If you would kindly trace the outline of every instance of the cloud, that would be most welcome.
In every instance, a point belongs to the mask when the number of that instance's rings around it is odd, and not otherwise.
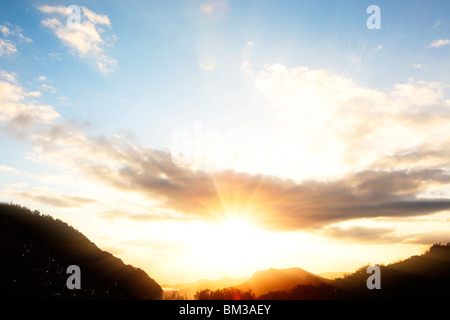
[[[395,229],[393,228],[372,228],[360,226],[352,226],[347,228],[335,227],[328,227],[323,229],[321,234],[327,237],[335,238],[341,240],[345,240],[368,243],[376,244],[385,243],[389,243],[398,242],[404,240],[404,236],[394,235]]]
[[[408,108],[415,105],[420,106],[425,106],[438,105],[444,103],[443,94],[442,88],[440,88],[438,83],[434,82],[417,81],[417,82],[412,81],[402,84],[396,84],[392,93],[394,98],[400,100],[404,100],[406,101]]]
[[[448,115],[444,86],[434,82],[413,81],[396,85],[387,93],[359,86],[352,80],[338,76],[324,70],[310,70],[304,67],[290,69],[280,64],[266,67],[256,78],[256,86],[278,111],[291,108],[303,117],[293,117],[282,123],[300,143],[288,150],[290,156],[296,146],[302,151],[308,152],[310,138],[313,143],[324,142],[323,148],[333,147],[334,142],[345,147],[325,154],[327,161],[320,167],[315,161],[297,163],[299,170],[321,170],[333,164],[341,153],[358,155],[375,150],[373,158],[393,162],[391,167],[370,167],[373,161],[364,163],[333,177],[325,179],[305,177],[301,180],[286,179],[272,175],[252,174],[230,170],[208,172],[174,164],[170,152],[142,147],[132,140],[121,138],[111,139],[105,136],[89,137],[80,126],[56,123],[57,113],[50,107],[42,108],[35,102],[26,105],[27,92],[17,84],[0,81],[0,98],[12,105],[0,121],[8,122],[19,113],[16,109],[23,104],[31,111],[30,127],[35,122],[45,123],[45,130],[34,131],[30,138],[36,144],[32,155],[36,161],[54,165],[126,194],[139,194],[153,203],[151,208],[158,209],[155,214],[142,214],[131,212],[125,216],[129,219],[143,221],[155,219],[183,219],[219,222],[230,217],[244,217],[260,228],[280,231],[315,230],[340,222],[364,218],[368,219],[381,217],[392,218],[422,216],[450,209],[450,200],[445,194],[440,197],[427,197],[428,188],[445,188],[450,182],[450,176],[442,161],[449,160],[447,148],[438,149],[449,138]],[[335,236],[342,235],[352,236],[361,233],[361,229],[329,229]],[[372,230],[378,237],[386,239],[389,230]],[[429,158],[423,163],[411,154],[429,154]],[[396,166],[403,163],[408,163],[407,169]],[[36,201],[50,201],[41,195]],[[286,158],[288,153],[280,153],[281,158]],[[276,112],[270,118],[277,120]],[[301,149],[306,141],[308,148]],[[117,208],[123,215],[124,209]],[[276,163],[282,166],[284,160]]]
[[[47,14],[51,14],[55,13],[59,15],[67,17],[71,15],[72,13],[72,11],[67,7],[61,5],[59,6],[42,5],[37,8],[42,12]]]
[[[44,105],[30,99],[31,98],[39,97],[42,93],[35,91],[27,91],[17,83],[15,75],[2,71],[2,78],[5,80],[0,80],[0,122],[3,124],[2,129],[6,132],[12,133],[18,137],[22,137],[29,133],[33,128],[40,124],[49,124],[61,116],[56,112],[52,106]]]
[[[32,42],[32,39],[27,37],[22,34],[22,29],[18,26],[6,22],[5,25],[0,25],[0,31],[4,37],[8,38],[11,37],[15,38],[16,42],[10,39],[4,39],[0,38],[0,57],[5,56],[12,56],[17,53],[17,45],[16,41],[20,41],[23,42],[28,43]]]
[[[270,175],[254,175],[233,171],[205,172],[173,164],[169,152],[141,148],[132,143],[104,138],[90,139],[84,136],[73,150],[73,154],[90,154],[89,158],[78,157],[70,166],[82,168],[83,174],[90,178],[122,191],[137,192],[159,202],[158,207],[181,214],[187,218],[211,221],[219,221],[230,215],[244,215],[262,228],[281,230],[304,230],[319,229],[331,224],[355,219],[384,217],[388,218],[422,216],[450,209],[450,200],[444,195],[440,198],[427,198],[425,194],[430,186],[443,189],[450,181],[450,176],[442,164],[449,159],[445,146],[448,141],[449,117],[445,86],[438,83],[410,80],[406,83],[399,83],[387,92],[361,87],[352,80],[338,76],[324,70],[310,70],[306,67],[290,68],[277,64],[265,68],[256,78],[256,86],[274,106],[269,118],[275,123],[279,120],[293,138],[289,153],[297,164],[297,168],[306,172],[323,171],[334,164],[341,157],[352,156],[350,168],[333,178],[322,179],[306,178],[299,182]],[[315,149],[327,152],[318,155],[324,158],[323,165],[318,167],[315,157],[309,158]],[[281,122],[280,112],[293,111],[293,116]],[[294,149],[309,157],[298,163]],[[286,153],[280,152],[280,166],[286,161]],[[408,152],[424,152],[423,156],[408,156]],[[71,158],[65,152],[63,162]],[[49,157],[57,159],[58,151]]]
[[[6,80],[11,83],[17,83],[17,74],[13,73],[9,73],[3,70],[0,71],[0,76],[1,78]]]
[[[439,39],[435,40],[428,46],[434,48],[440,48],[438,47],[450,45],[450,40],[448,39]]]
[[[427,66],[423,64],[419,64],[413,63],[413,67],[417,69],[425,69],[426,67]]]
[[[2,33],[4,37],[13,37],[17,38],[20,41],[27,43],[29,43],[33,41],[32,39],[23,35],[22,30],[19,26],[11,24],[7,22],[6,21],[5,25],[0,25],[0,32]]]
[[[84,136],[74,137],[64,136],[64,132],[60,136],[53,137],[50,141],[66,145],[65,152],[49,148],[44,156],[54,160],[59,157],[58,163],[65,161],[68,167],[77,167],[89,178],[125,192],[136,192],[158,202],[157,207],[179,213],[183,219],[188,219],[218,222],[232,215],[244,216],[261,228],[276,230],[313,230],[338,222],[364,218],[391,217],[406,217],[426,215],[450,209],[450,198],[430,199],[418,197],[430,184],[446,186],[450,181],[450,176],[444,170],[390,171],[375,171],[369,170],[348,174],[340,179],[324,182],[313,180],[307,180],[300,183],[275,177],[226,171],[211,173],[184,168],[172,163],[170,154],[162,151],[138,148],[134,145],[104,138],[88,139]],[[155,216],[134,216],[130,213],[128,217],[132,219],[154,220]],[[173,219],[173,214],[157,216]]]
[[[56,92],[56,88],[55,88],[52,86],[46,84],[42,84],[41,87],[46,90],[53,93]]]
[[[102,73],[107,73],[112,71],[117,65],[117,61],[105,53],[105,48],[112,44],[104,39],[103,33],[106,31],[98,26],[101,25],[111,26],[109,19],[106,15],[100,15],[92,11],[85,7],[82,7],[82,16],[80,12],[80,22],[69,28],[67,21],[63,19],[69,15],[66,12],[67,8],[60,6],[54,7],[46,5],[38,7],[41,12],[48,14],[54,14],[53,17],[42,20],[43,25],[51,30],[61,40],[63,44],[71,49],[81,58],[92,59]],[[71,14],[71,9],[68,13]]]
[[[5,56],[9,56],[14,55],[17,51],[16,45],[13,41],[1,39],[0,37],[0,57]]]
[[[402,169],[423,168],[428,168],[432,167],[439,168],[445,168],[450,166],[450,151],[447,147],[450,142],[450,140],[445,140],[440,142],[438,141],[425,143],[412,148],[406,148],[400,152],[390,155],[386,155],[378,159],[368,166],[368,168],[377,169],[383,169],[385,170],[398,168]]]
[[[8,166],[2,165],[0,165],[0,170],[4,171],[13,172],[18,172],[18,170],[14,168]]]
[[[449,137],[450,127],[450,101],[448,97],[448,86],[441,83],[410,79],[404,83],[397,83],[387,90],[383,91],[359,85],[351,79],[334,74],[326,70],[311,70],[305,66],[292,68],[280,64],[268,65],[255,76],[255,88],[261,92],[267,104],[260,104],[259,111],[264,117],[265,127],[276,131],[280,138],[274,148],[274,162],[283,164],[277,169],[285,176],[292,176],[287,170],[297,172],[297,179],[314,176],[320,177],[335,176],[367,165],[387,155],[397,154],[409,149],[428,143],[443,142]]]
[[[420,234],[415,235],[411,235],[409,239],[405,241],[406,243],[419,244],[430,245],[440,243],[450,243],[450,232],[442,230],[442,231],[427,232]]]
[[[17,197],[28,199],[45,204],[51,205],[55,207],[66,208],[81,207],[85,205],[92,204],[97,202],[96,200],[87,198],[71,196],[64,195],[52,193],[47,190],[43,191],[37,190],[30,190],[32,191],[17,192],[12,194],[12,196]]]
[[[371,244],[381,244],[398,243],[409,244],[432,245],[438,243],[445,243],[450,242],[450,232],[441,230],[431,232],[427,231],[422,233],[410,234],[397,234],[395,228],[380,228],[359,226],[357,225],[344,228],[333,226],[327,227],[321,230],[320,234],[326,237],[330,237],[339,240],[343,240]]]
[[[111,27],[111,24],[109,18],[105,15],[99,15],[85,7],[82,7],[83,11],[83,14],[94,24],[98,24],[105,25],[109,27]]]
[[[159,152],[148,152],[141,154],[133,154],[137,157],[120,161],[125,166],[118,168],[98,164],[84,165],[84,171],[91,177],[122,190],[137,191],[160,200],[163,207],[177,211],[191,217],[213,221],[223,219],[229,214],[242,214],[264,228],[282,230],[303,230],[319,228],[332,223],[361,218],[388,217],[398,217],[424,215],[450,209],[450,199],[421,199],[416,196],[430,183],[445,184],[450,182],[450,176],[443,171],[436,170],[386,172],[366,171],[348,175],[343,179],[330,182],[306,181],[299,184],[275,177],[257,176],[229,171],[212,174],[178,167],[171,163],[169,155]]]
[[[0,25],[0,30],[3,35],[3,36],[8,37],[10,33],[10,31],[8,27],[4,25]]]

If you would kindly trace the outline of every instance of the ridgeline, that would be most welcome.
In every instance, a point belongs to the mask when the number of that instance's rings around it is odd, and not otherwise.
[[[100,249],[80,232],[59,219],[16,205],[0,203],[0,299],[78,299],[82,300],[101,299],[144,300],[162,299],[162,288],[141,269],[123,263],[123,261],[109,253]],[[70,289],[65,285],[70,274],[65,274],[69,265],[77,265],[81,271],[81,289]]]

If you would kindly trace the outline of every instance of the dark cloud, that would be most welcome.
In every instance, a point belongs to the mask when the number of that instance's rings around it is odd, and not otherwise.
[[[334,239],[362,242],[370,244],[376,244],[397,243],[412,244],[431,245],[433,244],[450,242],[450,231],[438,231],[413,234],[397,234],[394,228],[381,228],[358,226],[353,226],[345,228],[337,227],[327,227],[321,230],[321,234],[327,237],[336,238]]]
[[[38,202],[51,205],[57,207],[69,208],[70,207],[81,207],[88,204],[96,203],[97,201],[93,199],[78,197],[62,195],[53,194],[47,195],[36,194],[32,192],[19,192],[14,195],[21,197],[31,199]]]
[[[417,167],[419,166],[426,167],[431,165],[437,167],[437,166],[442,167],[446,166],[450,164],[450,151],[447,146],[450,144],[450,140],[447,140],[439,143],[429,144],[424,144],[411,148],[400,151],[394,154],[382,157],[370,165],[370,168],[376,169],[385,168],[410,167],[412,166]]]
[[[440,185],[450,183],[450,177],[445,170],[437,169],[407,170],[367,170],[349,174],[337,180],[327,181],[306,180],[300,183],[272,176],[254,175],[232,171],[225,171],[210,173],[178,166],[172,162],[170,154],[164,151],[118,146],[109,140],[98,140],[98,147],[121,164],[119,168],[99,163],[87,164],[81,167],[90,177],[120,189],[147,194],[150,198],[160,200],[160,207],[178,212],[190,218],[212,221],[217,221],[231,214],[244,215],[260,227],[279,230],[297,230],[316,229],[333,223],[360,218],[393,217],[408,217],[426,215],[450,209],[450,199],[423,199],[418,196],[429,184]]]
[[[404,240],[404,236],[395,235],[395,229],[391,228],[372,228],[360,226],[352,226],[347,228],[333,227],[328,227],[322,230],[322,234],[325,236],[342,240],[347,240],[367,243],[374,244],[379,244],[397,242]]]
[[[405,240],[406,243],[417,244],[430,245],[438,243],[450,243],[450,232],[448,231],[438,231],[434,232],[430,232],[411,236],[406,242]]]

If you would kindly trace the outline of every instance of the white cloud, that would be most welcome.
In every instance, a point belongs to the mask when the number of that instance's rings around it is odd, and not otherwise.
[[[27,37],[22,34],[22,30],[19,26],[11,24],[7,22],[6,21],[6,25],[0,25],[0,31],[3,35],[5,37],[10,37],[10,36],[18,38],[21,41],[28,43],[32,42],[32,39]]]
[[[18,34],[20,40],[25,41],[23,42],[29,43],[33,41],[31,38],[26,37],[21,33]]]
[[[18,170],[14,168],[8,166],[2,165],[0,165],[0,170],[5,171],[14,172],[18,172]]]
[[[117,65],[118,64],[116,60],[106,55],[99,55],[96,62],[98,68],[101,72],[106,73],[113,71],[114,69]]]
[[[440,83],[410,80],[405,84],[398,84],[386,92],[361,86],[351,79],[337,75],[325,70],[311,70],[307,67],[289,68],[280,64],[265,67],[257,76],[255,84],[270,104],[269,123],[285,129],[281,142],[287,141],[286,148],[277,149],[281,155],[274,164],[282,166],[291,161],[302,174],[309,175],[357,171],[381,155],[394,154],[400,149],[418,145],[431,141],[438,141],[437,137],[449,138],[449,118],[443,113],[444,92]],[[33,159],[51,164],[71,174],[95,181],[101,181],[112,188],[140,191],[144,198],[150,193],[160,197],[167,206],[173,205],[182,212],[191,205],[197,212],[192,193],[211,200],[217,187],[203,171],[195,173],[178,167],[170,161],[170,156],[163,151],[144,148],[120,138],[112,139],[105,137],[91,138],[78,127],[58,125],[54,120],[59,116],[51,106],[41,106],[34,102],[26,102],[26,90],[15,84],[0,81],[0,114],[6,113],[6,118],[0,117],[0,121],[18,125],[10,120],[20,114],[16,109],[25,107],[27,114],[37,114],[29,122],[46,124],[46,130],[28,135],[38,145],[33,150]],[[383,197],[401,199],[401,195],[393,194],[390,189],[410,175],[405,171],[398,175],[392,172],[392,178],[384,180],[383,176],[391,177],[391,173],[362,172],[355,175],[362,178],[353,179],[351,174],[334,188],[332,183],[313,182],[297,185],[291,181],[269,178],[267,196],[277,190],[280,199],[288,194],[293,195],[291,204],[301,212],[316,207],[316,197],[335,201],[333,205],[340,205],[342,196],[364,204],[359,209],[363,209],[367,202],[363,201],[368,189],[375,199],[379,196],[378,191],[383,191]],[[251,190],[255,186],[261,186],[259,177],[227,173],[231,177],[229,186],[231,191],[242,185],[242,190]],[[333,171],[335,163],[340,163],[343,159],[351,163],[350,170]],[[308,218],[320,220],[320,214],[310,212]],[[397,190],[409,192],[409,182]],[[311,203],[302,199],[302,193],[313,199]],[[184,186],[194,186],[193,190],[186,192]],[[10,110],[4,110],[7,104],[14,105]],[[319,201],[319,205],[325,203],[328,211],[328,201]],[[431,103],[437,110],[427,110]],[[290,117],[283,117],[283,112],[290,112]],[[297,226],[303,222],[300,214]],[[417,96],[410,92],[418,90]],[[48,196],[39,200],[48,201]],[[440,115],[433,119],[429,115]],[[335,215],[329,210],[329,217]],[[280,214],[286,211],[279,209]],[[71,202],[66,205],[75,205]]]
[[[42,5],[37,8],[42,12],[47,14],[51,14],[55,13],[66,17],[70,16],[72,11],[67,8],[69,7],[61,6],[54,6],[46,5]]]
[[[444,103],[443,94],[442,89],[439,84],[435,82],[415,81],[411,78],[408,83],[399,84],[395,84],[394,89],[391,96],[406,103],[405,107],[422,106],[429,106],[438,105]]]
[[[32,42],[32,39],[24,36],[21,31],[22,31],[20,27],[13,25],[7,22],[6,25],[0,25],[0,31],[4,37],[14,37],[19,39],[17,40],[27,43]],[[16,42],[10,39],[4,39],[0,38],[0,57],[5,56],[12,56],[18,52]]]
[[[323,176],[336,175],[363,167],[383,156],[397,153],[401,150],[418,146],[437,141],[444,143],[450,136],[450,115],[445,85],[435,82],[417,81],[412,79],[405,83],[397,83],[388,91],[382,91],[361,86],[350,79],[332,73],[326,70],[311,70],[306,67],[289,68],[280,64],[274,64],[266,67],[256,75],[255,85],[269,104],[265,107],[261,104],[259,112],[265,115],[266,128],[274,128],[280,137],[273,153],[281,155],[279,159],[274,159],[273,163],[284,163],[282,176],[289,176],[290,172],[297,171],[298,177]]]
[[[88,21],[84,21],[79,28],[69,29],[65,24],[54,18],[52,19],[47,19],[42,21],[43,25],[51,29],[64,44],[69,47],[76,50],[80,57],[85,57],[89,55],[97,56],[102,50],[100,46],[103,42],[100,35],[97,31],[94,24]]]
[[[32,92],[28,92],[27,91],[26,96],[33,97],[39,97],[43,94],[41,92],[37,91],[30,91]]]
[[[46,84],[42,84],[41,87],[46,90],[53,93],[56,92],[56,88],[55,88],[52,86]]]
[[[17,51],[16,45],[15,42],[9,40],[5,40],[0,38],[0,57],[5,56],[9,56],[14,55]]]
[[[92,59],[95,63],[100,71],[104,73],[111,72],[117,65],[117,61],[105,53],[105,48],[111,46],[110,42],[106,41],[103,35],[104,30],[97,25],[107,25],[109,28],[111,24],[107,15],[100,15],[82,6],[83,14],[80,18],[80,22],[76,28],[69,28],[65,20],[59,16],[66,17],[65,11],[67,8],[62,6],[54,7],[46,5],[38,8],[43,12],[49,14],[57,14],[56,16],[42,20],[43,25],[53,31],[56,36],[63,42],[63,44],[71,49],[81,58]],[[113,36],[107,39],[115,39]]]
[[[8,27],[4,25],[0,25],[0,31],[2,32],[3,36],[8,37],[10,33],[10,31]]]
[[[40,81],[44,81],[48,78],[45,76],[41,76],[37,79]]]
[[[442,46],[450,45],[450,39],[436,39],[438,40],[434,40],[429,46],[430,47],[438,48]]]
[[[94,24],[98,24],[107,25],[109,28],[111,25],[109,18],[108,19],[107,15],[103,15],[97,14],[94,12],[85,7],[82,7],[83,11],[83,14]]]
[[[15,83],[17,82],[17,75],[14,73],[9,73],[3,70],[1,70],[0,75],[0,77],[8,81],[8,82]]]
[[[16,77],[3,71],[2,72],[2,78],[5,80],[0,80],[0,121],[3,125],[2,127],[8,131],[21,137],[29,133],[30,130],[37,125],[42,124],[50,124],[60,116],[54,109],[52,106],[42,104],[30,99],[40,97],[41,93],[37,91],[27,91],[17,83]]]

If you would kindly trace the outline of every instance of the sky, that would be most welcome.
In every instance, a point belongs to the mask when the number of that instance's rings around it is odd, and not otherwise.
[[[143,270],[161,284],[196,281],[201,278],[242,277],[267,268],[301,267],[311,272],[353,271],[365,264],[393,262],[425,251],[433,243],[450,241],[450,19],[449,1],[271,1],[267,0],[223,1],[180,0],[176,1],[19,1],[2,2],[0,13],[0,201],[18,203],[69,223],[106,251]],[[367,10],[373,4],[378,10]]]

